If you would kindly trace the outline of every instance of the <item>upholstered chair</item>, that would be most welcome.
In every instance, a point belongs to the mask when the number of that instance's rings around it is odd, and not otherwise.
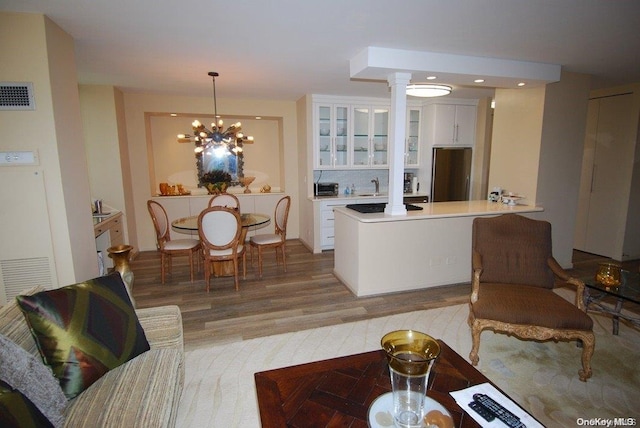
[[[274,215],[275,221],[275,233],[271,234],[258,234],[250,238],[251,260],[253,264],[253,249],[257,247],[258,253],[258,258],[259,278],[262,278],[263,268],[263,249],[273,248],[276,252],[276,264],[279,260],[278,251],[280,251],[284,271],[287,272],[286,263],[286,230],[291,199],[288,195],[279,200],[276,206]]]
[[[240,209],[240,204],[238,199],[235,195],[227,193],[222,193],[213,196],[209,201],[208,205],[209,207],[216,206],[222,206],[232,208]]]
[[[147,203],[148,210],[151,216],[156,233],[157,247],[161,254],[161,283],[165,284],[165,269],[171,274],[172,266],[172,257],[178,255],[186,255],[189,257],[190,272],[190,279],[192,283],[194,279],[194,261],[199,265],[199,253],[201,246],[199,240],[188,238],[172,240],[170,234],[170,225],[166,211],[161,204],[150,199]]]
[[[213,206],[202,211],[198,218],[198,231],[202,243],[205,265],[205,280],[207,285],[206,290],[210,291],[210,279],[213,268],[212,264],[216,262],[231,262],[233,265],[235,289],[239,291],[239,280],[238,275],[240,258],[243,265],[243,279],[246,278],[246,253],[244,244],[241,242],[242,228],[240,215],[237,209],[220,206]]]
[[[582,367],[579,371],[580,380],[585,381],[593,374],[590,363],[595,345],[592,320],[587,314],[583,303],[584,283],[580,280],[569,276],[552,256],[551,224],[547,222],[530,219],[516,214],[505,214],[497,217],[474,219],[472,235],[472,288],[468,321],[472,332],[472,347],[469,357],[473,364],[477,366],[481,332],[486,329],[517,336],[522,339],[547,340],[576,340],[582,347]],[[554,292],[553,288],[562,285],[569,285],[576,288],[575,302],[571,303]]]

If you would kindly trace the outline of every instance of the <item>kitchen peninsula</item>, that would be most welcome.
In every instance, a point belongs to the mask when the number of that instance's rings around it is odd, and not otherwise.
[[[535,219],[537,213],[543,211],[542,207],[523,205],[513,206],[497,202],[481,201],[461,201],[414,204],[424,209],[417,211],[407,211],[406,215],[393,216],[382,213],[372,213],[364,214],[345,207],[335,207],[335,251],[334,274],[358,297],[426,288],[450,284],[471,282],[471,248],[472,222],[475,217],[492,216],[508,213],[519,213]]]

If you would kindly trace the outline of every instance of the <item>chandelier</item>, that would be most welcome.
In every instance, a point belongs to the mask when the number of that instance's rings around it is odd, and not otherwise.
[[[211,123],[211,129],[206,128],[200,121],[196,120],[192,122],[193,135],[185,134],[178,134],[177,138],[179,143],[192,142],[195,144],[195,150],[196,156],[201,156],[205,150],[210,150],[217,156],[221,156],[232,155],[242,157],[243,145],[253,143],[253,137],[244,135],[241,131],[241,123],[237,122],[224,129],[223,119],[219,119],[217,112],[217,105],[215,79],[220,74],[216,72],[209,72],[208,75],[212,77],[213,83],[214,113],[217,122]]]

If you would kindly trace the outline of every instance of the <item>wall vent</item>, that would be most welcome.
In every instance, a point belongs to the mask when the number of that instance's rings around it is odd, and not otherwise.
[[[39,257],[37,258],[5,260],[0,260],[0,287],[0,294],[3,290],[5,295],[0,295],[0,300],[4,300],[5,303],[12,300],[23,291],[27,290],[39,285],[47,289],[53,288],[51,278],[52,274],[48,257]]]
[[[35,110],[35,102],[33,94],[33,84],[30,82],[0,82],[0,110]]]

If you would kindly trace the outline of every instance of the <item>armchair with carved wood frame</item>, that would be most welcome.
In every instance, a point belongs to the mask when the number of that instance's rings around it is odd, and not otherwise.
[[[469,357],[473,365],[477,365],[481,331],[488,329],[523,339],[580,341],[582,345],[582,367],[579,371],[579,380],[586,381],[592,374],[590,362],[595,346],[592,320],[587,314],[583,303],[584,284],[581,280],[569,276],[552,256],[551,223],[531,219],[515,214],[505,214],[495,217],[474,219],[472,237],[472,289],[468,322],[472,331],[472,347]],[[554,292],[553,288],[566,283],[576,288],[576,296],[573,304]]]

